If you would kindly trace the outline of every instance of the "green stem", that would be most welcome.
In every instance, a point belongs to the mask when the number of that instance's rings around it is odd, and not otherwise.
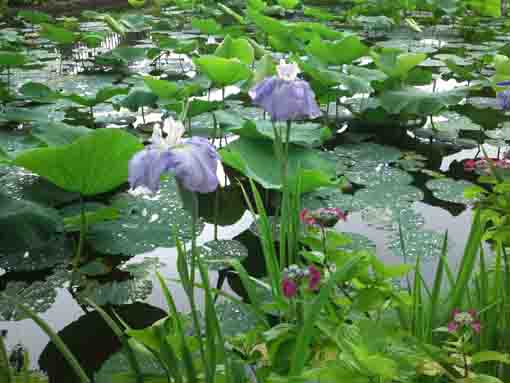
[[[87,232],[87,222],[84,203],[83,196],[80,195],[80,230],[78,247],[77,252],[75,259],[75,266],[78,266],[81,261],[83,254],[84,245]]]
[[[7,351],[5,345],[3,336],[0,335],[0,375],[1,381],[7,383],[11,383],[13,380],[12,372],[9,363]]]
[[[51,328],[45,321],[36,315],[33,311],[22,304],[16,299],[7,295],[2,296],[12,304],[16,306],[25,315],[32,320],[45,332],[56,347],[64,357],[74,371],[81,383],[92,383],[84,371],[75,357],[64,342],[62,340]]]

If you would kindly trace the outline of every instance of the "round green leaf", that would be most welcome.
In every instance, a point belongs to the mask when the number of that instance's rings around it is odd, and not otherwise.
[[[17,156],[14,161],[15,165],[23,167],[47,179],[67,191],[76,192],[86,195],[94,195],[109,191],[119,186],[127,181],[128,171],[128,163],[132,156],[143,147],[134,136],[123,131],[112,129],[100,129],[84,136],[67,145],[57,147],[39,148],[26,151]]]

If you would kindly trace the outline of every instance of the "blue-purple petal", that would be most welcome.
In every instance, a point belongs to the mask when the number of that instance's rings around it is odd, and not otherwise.
[[[503,81],[496,83],[497,86],[502,87],[506,86],[510,86],[510,80],[507,80]]]
[[[271,117],[275,121],[279,121],[294,120],[308,118],[316,118],[322,114],[316,102],[314,93],[307,82],[301,80],[289,81],[273,77],[265,79],[255,86],[249,93],[252,98],[254,104],[263,108]]]
[[[183,187],[192,192],[208,193],[217,189],[218,185],[218,179],[216,173],[218,162],[218,155],[215,148],[205,138],[199,137],[194,137],[185,140],[182,146],[171,149],[171,160],[169,164],[169,170],[173,172]]]
[[[168,170],[171,160],[171,154],[167,151],[162,151],[149,147],[135,154],[129,162],[129,175],[128,179],[130,186],[134,189],[138,187],[143,186],[155,193],[159,188],[161,175]]]
[[[506,91],[498,92],[497,95],[497,100],[499,105],[501,109],[505,111],[510,109],[510,90],[504,90]]]

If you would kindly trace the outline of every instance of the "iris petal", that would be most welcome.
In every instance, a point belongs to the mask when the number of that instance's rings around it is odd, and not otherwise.
[[[206,193],[214,191],[218,186],[218,179],[216,173],[218,161],[218,156],[214,147],[204,138],[198,137],[194,137],[184,141],[184,145],[174,148],[170,151],[171,155],[171,159],[169,165],[169,170],[175,173],[176,178],[187,190],[195,192]]]
[[[255,86],[249,93],[255,105],[262,107],[266,112],[270,114],[273,121],[278,121],[295,120],[305,118],[316,118],[322,114],[315,100],[315,94],[307,82],[302,80],[288,81],[275,77],[271,77],[265,79]]]
[[[128,180],[132,189],[136,188],[140,186],[143,186],[155,193],[159,188],[161,174],[167,171],[170,163],[171,157],[167,151],[162,151],[149,147],[135,154],[129,162],[129,176]]]

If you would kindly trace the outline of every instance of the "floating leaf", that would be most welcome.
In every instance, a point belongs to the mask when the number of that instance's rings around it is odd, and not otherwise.
[[[462,180],[456,180],[448,178],[440,178],[438,179],[434,179],[427,181],[426,186],[429,190],[431,190],[434,196],[435,197],[444,201],[462,204],[467,204],[473,202],[464,197],[464,193],[465,189],[475,186],[474,184],[468,181]]]
[[[3,293],[15,299],[36,313],[43,313],[49,309],[55,301],[57,296],[57,289],[62,287],[65,282],[69,280],[69,273],[64,269],[58,269],[55,273],[50,276],[44,281],[36,281],[28,285],[24,282],[17,281],[8,283]],[[0,318],[9,321],[17,321],[26,319],[25,315],[9,303],[4,301],[0,294]]]
[[[63,230],[63,224],[61,218],[56,210],[42,206],[32,202],[21,200],[15,200],[0,193],[0,252],[4,253],[15,252],[24,252],[33,249],[39,249],[45,246],[54,239],[55,235]]]
[[[88,298],[98,305],[101,306],[109,304],[118,305],[136,302],[145,300],[152,290],[153,285],[150,279],[155,270],[162,265],[157,258],[144,258],[142,262],[125,265],[118,268],[119,271],[126,274],[125,280],[102,283],[94,279],[87,279],[84,286],[80,286],[78,296],[81,298]]]
[[[368,187],[356,192],[354,196],[355,206],[359,209],[366,207],[400,207],[402,208],[407,206],[413,202],[423,199],[423,192],[417,188],[409,185],[394,183],[383,183]]]
[[[197,248],[199,256],[208,267],[210,270],[219,270],[231,267],[229,261],[235,259],[242,262],[246,258],[248,257],[248,249],[243,244],[238,241],[232,240],[215,240],[204,243]]]
[[[119,213],[118,219],[99,223],[89,228],[88,239],[91,246],[101,253],[112,254],[134,255],[149,251],[159,247],[175,247],[175,233],[180,240],[184,241],[191,238],[192,229],[191,224],[191,215],[183,209],[178,194],[175,179],[167,179],[162,181],[160,190],[155,195],[134,195],[126,193],[118,196],[112,201],[112,206],[118,209]],[[204,224],[199,221],[195,228],[197,235],[201,230]]]

